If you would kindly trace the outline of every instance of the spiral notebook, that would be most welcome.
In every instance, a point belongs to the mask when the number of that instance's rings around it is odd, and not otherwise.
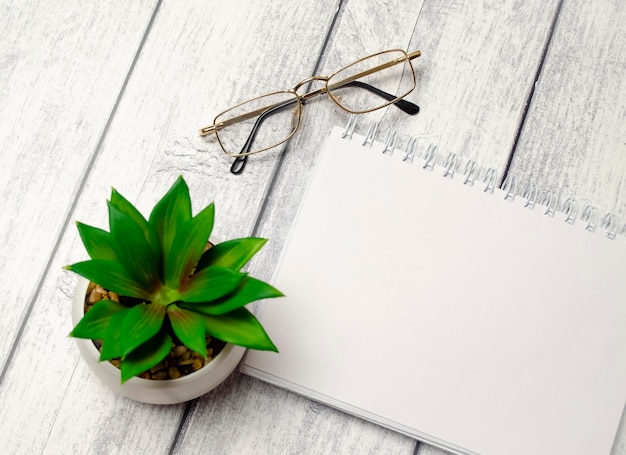
[[[556,211],[550,197],[531,188],[516,196],[510,183],[505,191],[495,187],[495,172],[482,172],[487,182],[479,181],[476,165],[463,166],[450,157],[447,167],[432,166],[436,156],[432,149],[419,158],[411,142],[405,150],[393,150],[393,141],[379,143],[336,127],[327,139],[280,260],[273,282],[288,297],[266,305],[260,317],[281,353],[249,351],[242,367],[243,372],[458,454],[508,455],[549,454],[610,454],[626,400],[626,239],[617,233],[611,218],[567,200],[564,213]]]

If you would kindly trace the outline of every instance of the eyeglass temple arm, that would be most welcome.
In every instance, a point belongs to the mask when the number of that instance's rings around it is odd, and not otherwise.
[[[381,65],[355,75],[348,79],[333,85],[335,87],[339,87],[347,85],[353,82],[359,82],[363,84],[363,88],[371,87],[379,93],[385,94],[381,96],[389,101],[393,100],[395,96],[379,90],[367,84],[354,80],[402,62],[405,59],[398,59],[398,60]],[[204,136],[215,133],[217,129],[219,129],[229,124],[244,120],[260,114],[262,110],[246,114],[246,116],[232,118],[226,123],[204,127],[199,130],[199,135]],[[415,115],[419,110],[418,106],[405,100],[400,99],[395,104],[402,110],[411,115]],[[317,96],[326,92],[325,88],[305,94],[301,98],[303,101]],[[417,50],[408,54],[408,59],[412,60],[421,56],[421,51]],[[413,113],[409,111],[417,111]]]
[[[408,53],[408,56],[409,60],[412,60],[421,56],[421,51],[419,50],[418,50]]]
[[[223,127],[255,116],[259,116],[257,122],[264,115],[272,113],[274,108],[278,108],[285,107],[296,102],[295,100],[290,100],[284,103],[281,103],[271,107],[267,111],[265,108],[254,111],[247,114],[229,119],[228,123],[224,122],[217,125],[206,126],[199,130],[199,135],[204,136],[212,134]],[[375,94],[388,101],[392,101],[396,96],[381,90],[371,85],[358,81],[349,81],[339,87],[353,86],[365,89]],[[419,112],[419,106],[413,103],[403,99],[399,99],[392,104],[411,116]],[[300,97],[303,102],[325,93],[325,88],[307,93]]]
[[[395,65],[407,61],[403,58],[399,58],[394,60],[377,66],[353,75],[348,78],[331,85],[329,88],[338,88],[344,86],[353,81],[355,81],[365,76],[378,72]],[[421,52],[418,50],[406,55],[409,62],[414,59],[420,56]]]
[[[383,91],[371,85],[364,83],[360,81],[351,81],[343,86],[355,86],[366,90],[379,96],[384,99],[388,101],[393,101],[396,97],[396,96]],[[416,115],[420,110],[419,106],[413,103],[403,99],[399,99],[393,104],[404,112],[410,115]]]
[[[244,144],[239,154],[235,159],[231,167],[230,172],[234,174],[241,174],[245,168],[249,154],[248,153],[253,143],[259,128],[265,119],[274,113],[284,108],[286,108],[296,103],[296,99],[290,100],[275,105],[268,108],[258,116],[245,143]]]
[[[268,108],[258,116],[247,139],[238,155],[231,166],[230,172],[234,174],[241,174],[245,168],[248,158],[248,153],[251,148],[259,128],[265,119],[281,109],[286,108],[296,103],[295,98],[275,105]],[[369,91],[389,101],[393,100],[395,96],[368,84],[358,81],[351,81],[343,86],[355,86]],[[393,104],[409,115],[416,115],[419,111],[419,106],[415,104],[402,99],[400,99]],[[323,93],[322,89],[302,96],[302,101],[303,105],[307,100],[314,96],[306,96],[313,94],[317,96]]]

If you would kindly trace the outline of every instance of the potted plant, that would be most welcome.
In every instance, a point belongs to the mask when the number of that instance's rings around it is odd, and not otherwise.
[[[222,382],[237,366],[246,348],[278,351],[260,323],[244,305],[257,300],[281,296],[280,291],[240,270],[259,250],[267,240],[253,237],[232,240],[213,245],[209,242],[214,220],[214,203],[193,216],[188,186],[181,176],[172,187],[154,207],[148,220],[114,188],[108,202],[109,232],[77,222],[79,233],[90,259],[65,267],[84,278],[79,281],[74,299],[73,320],[75,326],[70,335],[76,338],[81,352],[91,369],[114,390],[139,401],[164,404],[190,400],[207,392]]]

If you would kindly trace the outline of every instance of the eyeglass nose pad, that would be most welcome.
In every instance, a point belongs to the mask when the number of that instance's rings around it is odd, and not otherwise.
[[[294,108],[291,113],[291,125],[292,129],[294,129],[298,126],[299,122],[299,110],[298,108]]]

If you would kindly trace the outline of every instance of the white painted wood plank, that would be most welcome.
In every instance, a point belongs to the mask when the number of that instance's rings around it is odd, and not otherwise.
[[[408,455],[413,453],[415,442],[394,432],[353,417],[251,378],[236,373],[228,382],[199,401],[181,435],[181,439],[174,453],[180,454],[197,453],[209,447],[214,454],[253,454],[266,453],[322,455],[329,454],[357,454],[368,453],[401,454]],[[227,415],[220,412],[225,406],[232,410]]]
[[[422,151],[430,143],[437,144],[441,162],[452,152],[464,159],[474,159],[485,168],[490,167],[502,172],[513,145],[519,122],[522,118],[527,96],[534,83],[534,78],[559,0],[522,2],[511,0],[502,1],[458,0],[450,2],[425,2],[409,46],[422,49],[423,53],[417,68],[418,86],[416,93],[410,96],[423,108],[417,117],[401,116],[392,118],[390,123],[403,133],[422,138]]]
[[[225,415],[217,420],[216,413],[221,407],[215,403],[216,397],[209,395],[199,400],[176,448],[176,453],[195,453],[208,446],[214,447],[217,453],[300,453],[315,454],[338,453],[346,454],[375,453],[413,454],[415,441],[362,420],[305,400],[291,393],[242,377],[235,380],[235,384],[253,388],[251,393],[243,398],[233,394],[233,402],[242,405],[243,415]],[[397,47],[404,48],[410,38],[422,2],[411,3],[392,1],[387,3],[371,2],[348,2],[333,32],[332,46],[325,51],[325,63],[317,74],[327,74],[370,52]],[[296,142],[297,146],[289,145],[290,153],[298,154],[304,161],[314,157],[321,142],[335,119],[341,118],[328,100],[320,99],[307,104],[304,113],[303,125]],[[271,247],[265,246],[264,257],[270,258],[259,267],[257,261],[251,263],[250,272],[269,280],[282,244],[282,238],[276,238],[277,232],[262,232],[270,238]],[[269,163],[273,164],[278,152],[274,151],[264,156],[252,157],[242,178],[255,179]],[[220,430],[232,427],[244,429],[233,440],[220,441],[207,429],[220,424]],[[299,169],[285,177],[293,186],[288,189],[300,193],[311,168],[303,171]],[[312,64],[307,70],[303,68],[295,78],[266,87],[267,91],[293,86],[299,80],[311,74]],[[283,235],[289,226],[275,219]],[[218,423],[222,417],[229,420],[227,424]],[[258,206],[245,203],[256,210]]]
[[[274,81],[291,81],[311,72],[334,14],[334,2],[307,4],[294,8],[290,1],[275,2],[270,6],[251,1],[234,4],[220,3],[208,8],[203,1],[163,3],[105,141],[72,218],[105,227],[105,201],[113,185],[145,211],[162,195],[181,172],[190,184],[196,209],[217,198],[218,207],[218,236],[248,235],[252,229],[272,167],[271,163],[242,179],[228,175],[229,162],[221,157],[214,144],[208,144],[197,138],[197,130],[210,115],[206,111],[228,107],[240,95],[250,96]],[[173,440],[182,411],[182,406],[160,407],[146,406],[116,397],[89,374],[72,341],[65,336],[70,330],[70,295],[75,281],[59,266],[86,258],[74,229],[71,225],[64,236],[0,389],[0,402],[10,404],[0,408],[0,431],[8,451],[58,453],[66,450],[87,453],[166,453]],[[218,420],[226,422],[238,419],[230,403],[223,403],[211,410]],[[245,400],[246,396],[238,394],[236,406],[254,414],[264,413]],[[237,439],[240,429],[230,425],[225,433],[212,435],[216,439]],[[278,423],[277,439],[292,430],[285,415]],[[32,363],[32,357],[50,359],[45,363]],[[308,403],[301,399],[299,406],[307,407]]]
[[[194,132],[202,120],[238,99],[293,84],[311,72],[335,3],[312,5],[285,3],[259,6],[252,3],[206,7],[201,1],[183,3],[165,2],[95,168],[72,218],[104,226],[104,201],[112,184],[146,210],[180,172],[191,184],[196,208],[217,198],[218,216],[217,235],[223,238],[251,233],[276,162],[277,153],[253,159],[242,177],[228,175],[229,161],[219,155],[216,143],[198,139]],[[321,72],[325,73],[362,54],[387,47],[421,48],[425,55],[417,63],[425,84],[409,98],[423,106],[419,118],[401,119],[388,112],[385,124],[397,124],[402,132],[444,138],[461,153],[502,168],[507,144],[511,145],[517,122],[497,121],[512,105],[497,105],[503,86],[513,90],[510,100],[523,97],[532,82],[532,70],[548,28],[554,3],[526,2],[522,4],[488,2],[483,12],[478,2],[445,4],[426,2],[414,32],[419,6],[400,1],[384,4],[349,1],[334,34]],[[143,406],[114,396],[89,374],[67,334],[70,330],[69,303],[74,280],[59,270],[60,265],[85,257],[72,228],[65,235],[0,391],[0,419],[0,433],[9,451],[117,453],[167,452],[182,408]],[[375,453],[412,453],[412,441],[237,374],[221,387],[199,401],[186,426],[176,452],[261,453],[312,447],[314,452]],[[321,101],[309,104],[301,136],[291,142],[259,232],[273,240],[250,270],[256,275],[269,278],[324,135],[333,123],[346,119]],[[496,105],[473,106],[482,96],[490,96]],[[443,453],[425,445],[417,451],[422,455]],[[47,365],[33,365],[32,358],[51,358]],[[476,96],[469,88],[477,81],[482,83]],[[48,180],[40,189],[41,193],[55,187]],[[429,52],[445,61],[425,59]],[[490,47],[502,41],[506,42],[495,51]],[[52,373],[49,383],[41,380]],[[475,123],[482,126],[472,134]],[[24,188],[33,184],[23,179]]]
[[[463,58],[462,48],[479,57],[479,51],[487,39],[505,37],[509,46],[513,43],[518,51],[528,47],[538,53],[520,62],[509,63],[519,76],[531,83],[543,41],[540,34],[547,34],[554,6],[525,7],[506,5],[489,13],[486,19],[470,5],[466,9],[456,4],[456,13],[449,17],[434,6],[429,10],[423,6],[429,16],[426,26],[414,25],[422,4],[408,5],[404,2],[372,3],[350,2],[344,11],[329,47],[325,53],[326,58],[320,73],[327,74],[359,56],[385,48],[406,47],[410,41],[417,44],[408,45],[410,49],[421,48],[427,56],[429,50],[439,49],[442,55],[448,53],[458,59],[450,58],[442,68],[424,70],[422,65],[431,65],[431,59],[417,61],[418,73],[433,71],[425,85],[408,97],[420,103],[423,110],[418,118],[408,119],[390,109],[385,120],[389,124],[399,123],[401,131],[414,131],[421,127],[420,117],[431,108],[439,112],[431,118],[440,118],[439,124],[431,119],[429,129],[437,128],[442,131],[459,122],[460,117],[468,127],[462,132],[467,136],[471,134],[470,127],[475,111],[472,96],[461,106],[451,111],[456,117],[452,119],[442,115],[440,104],[452,105],[455,98],[468,97],[465,82],[476,80],[476,74],[454,70]],[[251,269],[269,277],[298,204],[317,152],[327,131],[333,123],[346,119],[321,101],[307,104],[302,132],[288,146],[288,153],[275,192],[270,195],[267,216],[269,228],[265,225],[261,233],[273,239],[259,266],[255,264]],[[524,39],[510,39],[510,24],[528,16],[532,17],[538,25],[537,33]],[[499,126],[498,137],[509,140],[504,151],[494,158],[491,151],[482,154],[503,168],[509,148],[515,136],[516,124],[513,120],[510,124]],[[463,26],[468,15],[472,21],[488,24],[479,39],[471,40]],[[205,426],[192,420],[184,447],[195,447],[191,441],[200,434]],[[517,114],[521,116],[527,87],[518,90],[510,96],[518,101]],[[491,90],[491,81],[495,76],[487,74],[475,97],[481,97]],[[285,444],[298,440],[303,436],[295,429]],[[500,119],[497,113],[484,122],[490,122],[490,126],[499,125]],[[342,448],[348,453],[358,453],[364,449],[348,445]],[[203,400],[194,417],[205,413]],[[449,37],[440,29],[457,31],[455,36]],[[457,88],[452,95],[442,88],[446,86]],[[500,54],[486,53],[490,60],[496,60]],[[483,138],[476,135],[474,139],[478,149]],[[433,94],[432,98],[423,102],[423,95]],[[458,81],[459,75],[465,75],[465,81]],[[464,137],[460,135],[456,143],[462,143]],[[396,447],[400,447],[404,441],[398,440]],[[250,167],[259,165],[254,159]],[[503,25],[499,23],[503,16],[506,20]],[[446,37],[445,45],[438,43]],[[481,60],[482,68],[489,66]],[[495,93],[489,98],[494,101]]]
[[[561,193],[561,203],[569,196],[577,197],[580,209],[587,203],[598,207],[602,213],[614,212],[626,223],[626,87],[624,83],[626,71],[626,10],[622,1],[585,2],[580,0],[565,0],[544,68],[541,74],[520,139],[511,170],[524,182],[531,180],[545,190]]]
[[[338,61],[334,49],[342,56],[350,53],[344,49],[353,46],[352,58],[387,47],[397,46],[422,50],[422,56],[414,62],[419,86],[406,98],[420,105],[421,111],[417,116],[409,116],[391,107],[384,111],[378,139],[384,141],[388,131],[395,129],[399,132],[398,147],[403,150],[410,136],[418,137],[418,153],[423,153],[431,143],[438,145],[439,161],[443,161],[449,152],[456,153],[463,160],[474,159],[484,168],[493,167],[500,173],[504,172],[523,112],[527,95],[530,91],[557,4],[557,0],[550,2],[457,2],[449,3],[427,2],[410,15],[404,1],[386,11],[373,12],[366,8],[366,24],[352,24],[336,35],[325,55],[322,73],[328,73],[346,63]],[[293,219],[325,135],[333,124],[344,124],[348,116],[331,107],[321,107],[322,102],[308,105],[302,129],[287,146],[287,153],[264,216],[262,234],[275,239],[263,252],[261,269],[272,269]],[[404,26],[406,36],[389,39],[389,32],[398,28],[397,24],[381,29],[379,39],[367,44],[361,41],[362,35],[375,35],[380,18],[405,18],[412,23]],[[357,131],[366,133],[369,120],[380,120],[380,114],[359,116]],[[362,10],[363,2],[348,3],[355,11]],[[368,30],[368,34],[354,35],[354,30]],[[527,24],[534,24],[532,33],[528,32]],[[353,17],[357,12],[349,12],[343,17]]]
[[[350,2],[327,50],[321,73],[327,74],[354,58],[377,50],[399,46],[410,50],[421,49],[424,54],[415,63],[419,81],[418,90],[407,97],[423,108],[417,117],[409,117],[391,108],[385,113],[379,138],[384,140],[387,130],[393,126],[399,131],[401,148],[411,134],[421,139],[420,151],[424,150],[430,141],[437,143],[443,156],[450,151],[503,172],[523,114],[526,97],[531,88],[557,4],[554,0],[548,3],[530,2],[452,2],[425,2],[411,11],[406,2],[373,3],[363,8],[364,2]],[[343,124],[347,117],[321,102],[307,105],[302,131],[288,144],[284,162],[268,201],[259,233],[273,239],[252,269],[261,271],[269,278],[295,215],[324,137],[334,123]],[[365,133],[369,119],[380,119],[375,114],[359,121],[357,129]],[[418,453],[445,453],[423,444]],[[346,169],[346,185],[350,180],[350,170]],[[533,24],[532,32],[528,32],[528,24]]]
[[[81,358],[74,340],[66,336],[71,330],[71,300],[76,282],[75,276],[61,270],[61,266],[70,262],[69,251],[78,253],[78,236],[72,233],[67,235],[44,283],[39,298],[23,334],[7,375],[0,389],[0,431],[4,453],[27,454],[48,454],[73,453],[108,454],[165,453],[174,436],[184,405],[164,406],[146,405],[130,401],[111,392],[92,374]]]
[[[121,5],[108,2],[85,3],[78,1],[22,1],[4,0],[0,6],[0,197],[3,215],[0,219],[0,242],[3,250],[0,256],[0,277],[6,306],[0,322],[0,372],[4,365],[11,346],[34,295],[36,286],[43,273],[67,214],[76,194],[82,176],[96,147],[152,13],[155,0],[148,0]]]
[[[623,81],[626,70],[626,11],[622,1],[586,2],[579,0],[565,0],[528,113],[511,167],[511,174],[519,179],[519,193],[530,182],[537,188],[558,195],[562,205],[568,197],[576,197],[579,217],[587,204],[597,207],[599,214],[614,213],[620,221],[619,229],[626,221],[626,86]],[[626,419],[622,418],[612,454],[626,454]]]

